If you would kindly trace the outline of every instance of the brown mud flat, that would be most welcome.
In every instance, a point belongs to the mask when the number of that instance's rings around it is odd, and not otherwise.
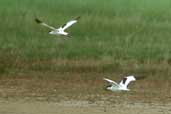
[[[72,63],[75,64],[66,68],[64,61],[64,68],[60,67],[57,71],[54,69],[46,69],[50,68],[44,64],[40,65],[38,62],[38,65],[43,66],[41,69],[33,69],[38,67],[34,64],[30,66],[23,65],[24,70],[18,69],[20,70],[10,70],[10,73],[0,75],[0,114],[171,114],[171,81],[170,77],[171,71],[171,67],[165,64],[161,65],[146,65],[142,70],[140,65],[137,69],[137,65],[131,67],[125,66],[121,66],[122,69],[116,69],[116,73],[113,73],[115,68],[109,69],[111,65],[103,67],[103,64],[99,63],[89,67],[89,63],[85,64],[81,67],[82,63]],[[118,92],[116,93],[104,90],[107,84],[103,79],[104,77],[109,78],[115,80],[120,80],[122,75],[126,72],[130,73],[134,72],[135,76],[147,76],[145,79],[134,82],[129,85],[131,91],[127,92]],[[61,64],[55,64],[58,66],[61,66]]]
[[[105,85],[104,82],[97,79],[95,81],[81,81],[79,82],[75,81],[59,80],[56,78],[51,78],[15,77],[2,77],[0,80],[0,114],[171,114],[171,92],[169,88],[170,86],[170,81],[163,80],[157,81],[159,80],[150,80],[147,82],[146,80],[135,83],[132,85],[130,85],[131,91],[129,92],[121,92],[115,93],[103,90]]]
[[[87,101],[78,101],[76,100],[55,102],[41,101],[32,100],[30,101],[26,100],[26,101],[22,99],[18,100],[10,100],[6,101],[3,99],[1,99],[0,102],[0,114],[171,114],[171,102],[170,104],[156,103],[127,103],[129,102],[117,103],[113,104],[100,101],[95,103],[91,103]]]

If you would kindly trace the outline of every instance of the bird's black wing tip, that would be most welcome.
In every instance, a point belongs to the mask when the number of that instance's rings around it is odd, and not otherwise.
[[[35,18],[35,21],[39,24],[43,22],[37,18]]]
[[[80,16],[79,16],[74,19],[77,20],[78,20],[82,17]]]

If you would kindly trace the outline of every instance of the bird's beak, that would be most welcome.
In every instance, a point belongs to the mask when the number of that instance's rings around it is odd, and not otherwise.
[[[106,91],[107,91],[107,88],[106,87],[102,88]]]

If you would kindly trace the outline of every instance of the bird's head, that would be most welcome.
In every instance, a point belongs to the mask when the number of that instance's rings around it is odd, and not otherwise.
[[[113,85],[107,85],[105,88],[105,90],[111,90],[111,86]]]

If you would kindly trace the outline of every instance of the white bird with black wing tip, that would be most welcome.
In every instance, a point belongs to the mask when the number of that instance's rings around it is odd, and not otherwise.
[[[106,89],[108,90],[115,91],[127,91],[131,90],[127,88],[128,84],[132,81],[136,81],[136,78],[133,76],[126,76],[128,77],[124,77],[119,84],[112,80],[105,78],[103,79],[108,82],[109,82],[109,87],[108,85]]]
[[[62,26],[61,26],[58,28],[56,28],[47,24],[43,22],[37,18],[35,20],[37,23],[50,29],[52,30],[48,33],[50,34],[55,35],[60,35],[67,36],[68,34],[69,33],[65,32],[65,30],[74,24],[78,22],[78,20],[80,17],[80,16],[76,18],[69,21]]]

